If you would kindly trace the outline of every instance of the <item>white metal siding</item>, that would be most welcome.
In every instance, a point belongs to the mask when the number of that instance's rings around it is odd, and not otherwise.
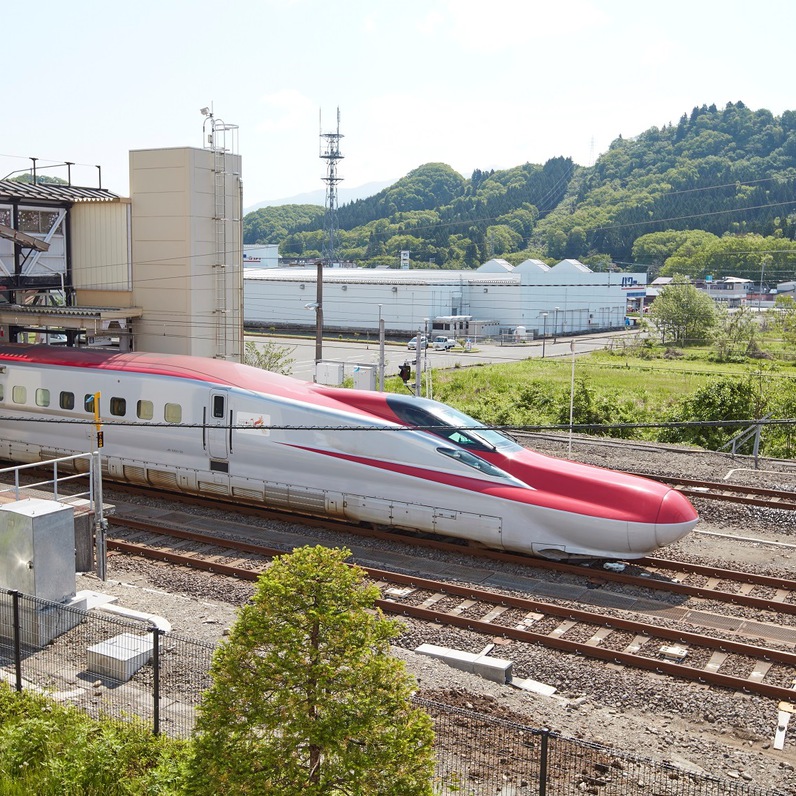
[[[125,202],[107,203],[77,203],[71,210],[70,218],[72,239],[72,277],[75,288],[82,289],[116,291],[129,291],[131,287],[131,265],[129,261],[129,204]]]

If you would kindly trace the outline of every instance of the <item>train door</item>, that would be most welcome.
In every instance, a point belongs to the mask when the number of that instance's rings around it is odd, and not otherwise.
[[[209,458],[217,460],[224,460],[228,459],[231,430],[231,412],[228,407],[228,394],[221,391],[210,391],[209,406],[205,411],[206,421],[205,425],[206,429],[205,445]]]

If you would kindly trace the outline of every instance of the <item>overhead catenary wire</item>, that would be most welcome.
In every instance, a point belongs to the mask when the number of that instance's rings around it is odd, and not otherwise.
[[[251,424],[222,423],[217,425],[206,423],[173,423],[165,421],[119,421],[103,417],[101,421],[105,428],[120,427],[134,427],[184,429],[209,429],[242,430],[252,432],[279,431],[323,431],[376,432],[456,431],[471,432],[496,431],[509,434],[513,432],[568,430],[581,431],[590,430],[594,431],[636,429],[675,428],[747,427],[752,426],[785,427],[796,426],[796,418],[770,418],[708,421],[679,421],[600,423],[577,423],[510,425],[453,425],[447,424],[414,426],[400,425],[319,425],[267,424],[255,426]],[[46,423],[56,425],[96,425],[93,418],[13,417],[0,415],[0,422],[17,422]]]

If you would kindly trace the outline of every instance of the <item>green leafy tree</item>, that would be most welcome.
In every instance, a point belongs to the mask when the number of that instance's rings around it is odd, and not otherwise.
[[[648,266],[650,280],[659,274],[661,269],[669,258],[675,255],[680,255],[685,262],[703,247],[717,240],[717,236],[702,230],[669,230],[647,234],[639,237],[634,241],[632,249],[632,257],[634,261]]]
[[[708,384],[682,399],[674,408],[666,420],[670,422],[726,421],[731,420],[756,420],[764,414],[760,386],[751,376],[744,379],[732,377],[711,380]],[[717,450],[727,443],[743,429],[736,425],[694,426],[665,427],[658,436],[661,441],[693,444],[711,450]]]
[[[401,662],[389,655],[390,643],[399,633],[398,625],[372,609],[379,594],[376,585],[365,585],[363,569],[344,564],[351,552],[317,547],[296,549],[292,554],[278,557],[259,580],[254,598],[242,609],[227,641],[216,652],[211,671],[213,683],[204,696],[197,723],[194,753],[187,775],[189,794],[266,794],[276,796],[431,796],[433,765],[431,718],[411,705],[411,694],[415,685]]]
[[[706,340],[716,321],[716,310],[715,303],[706,293],[699,291],[683,277],[677,275],[670,284],[663,289],[655,299],[651,307],[650,316],[660,333],[662,342],[683,345],[698,343]]]
[[[792,296],[783,294],[778,296],[775,300],[776,325],[786,342],[791,345],[796,345],[796,299]]]
[[[617,428],[609,428],[616,424],[635,422],[641,418],[634,406],[633,400],[618,394],[614,391],[600,391],[590,386],[582,379],[578,378],[573,385],[574,391],[567,389],[559,391],[555,408],[555,422],[563,425],[569,422],[570,400],[572,404],[572,419],[574,425],[591,425],[596,426],[586,432],[591,434],[630,438],[636,434],[635,429]],[[606,425],[605,429],[598,428]]]
[[[738,361],[760,353],[761,330],[756,315],[749,308],[744,307],[730,313],[726,308],[717,308],[716,317],[716,324],[712,331],[712,337],[716,358],[720,361]]]
[[[263,369],[268,371],[285,375],[290,375],[295,361],[291,356],[295,349],[269,342],[259,343],[250,340],[245,342],[244,355],[244,364]]]
[[[694,278],[732,276],[751,279],[758,284],[767,274],[769,279],[778,280],[792,273],[793,263],[796,259],[796,242],[774,237],[765,237],[755,234],[729,235],[712,240],[706,239],[698,249],[692,250],[685,246],[669,257],[661,271],[662,275],[685,274]]]
[[[38,173],[36,177],[37,184],[68,185],[69,183],[62,178],[49,176]],[[10,181],[28,184],[33,184],[33,173],[26,173],[10,178]]]

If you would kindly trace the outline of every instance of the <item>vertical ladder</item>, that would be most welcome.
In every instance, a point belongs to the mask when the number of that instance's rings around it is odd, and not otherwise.
[[[214,212],[215,234],[215,255],[213,264],[215,340],[216,358],[226,359],[228,355],[226,313],[227,315],[227,229],[226,206],[226,160],[225,151],[214,140]]]

